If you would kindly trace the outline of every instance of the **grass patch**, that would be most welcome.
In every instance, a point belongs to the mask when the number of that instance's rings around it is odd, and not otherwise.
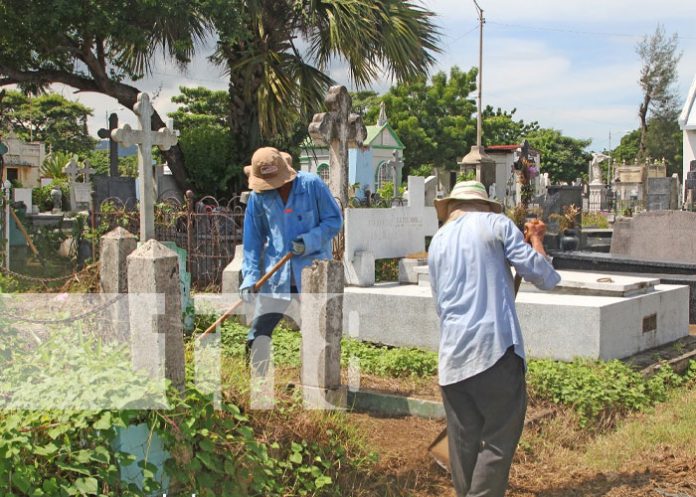
[[[345,337],[342,341],[342,366],[347,367],[351,358],[358,358],[361,372],[368,374],[398,378],[413,377],[431,377],[437,373],[437,353],[414,348],[394,348],[367,343]],[[301,336],[299,332],[291,330],[281,325],[273,333],[274,362],[277,367],[296,368],[300,366],[300,354]],[[224,324],[221,338],[224,352],[229,356],[239,358],[244,357],[245,347],[248,328],[234,321],[230,320]]]
[[[691,371],[682,377],[676,374],[669,368],[662,368],[652,377],[647,379],[623,363],[617,360],[607,362],[578,359],[569,363],[549,360],[530,360],[528,366],[527,384],[532,401],[550,402],[573,410],[581,427],[593,427],[611,426],[616,418],[630,412],[641,411],[667,399],[670,390],[696,377],[696,363],[692,364]],[[424,379],[435,382],[438,360],[437,353],[414,348],[398,348],[376,345],[345,337],[342,342],[342,365],[345,369],[356,358],[362,374],[398,379]],[[273,339],[275,364],[277,368],[300,368],[300,356],[301,334],[281,325],[274,332]],[[222,338],[223,352],[229,357],[243,359],[248,328],[230,320],[223,327]]]
[[[648,412],[637,414],[619,422],[615,431],[605,436],[597,438],[588,446],[584,456],[584,461],[586,465],[595,469],[617,471],[630,469],[642,463],[648,465],[654,462],[656,449],[669,448],[670,456],[690,458],[696,454],[696,384],[689,387],[681,388],[670,393],[667,400]]]

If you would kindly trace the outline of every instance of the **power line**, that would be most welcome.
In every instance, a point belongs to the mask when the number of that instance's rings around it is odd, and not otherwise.
[[[505,27],[544,31],[557,32],[578,35],[586,35],[612,37],[622,37],[638,39],[643,39],[644,35],[622,33],[602,32],[597,32],[577,30],[537,26],[504,23],[493,21],[487,21],[487,23]],[[678,39],[691,40],[696,40],[696,37],[691,37],[678,35]]]
[[[451,45],[467,36],[478,29],[479,25],[477,22],[471,29],[467,31],[463,34],[453,39],[447,44],[447,48],[451,48]]]

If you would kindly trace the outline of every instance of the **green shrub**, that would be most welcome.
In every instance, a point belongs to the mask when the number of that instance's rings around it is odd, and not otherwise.
[[[13,404],[0,412],[0,495],[43,496],[99,495],[112,497],[150,495],[160,490],[155,479],[156,469],[152,464],[141,463],[144,489],[121,483],[120,467],[134,462],[134,457],[115,451],[113,443],[121,427],[144,423],[162,439],[171,457],[166,464],[173,492],[190,493],[192,488],[201,496],[227,495],[246,496],[324,495],[339,496],[343,494],[337,483],[338,470],[349,464],[340,432],[324,432],[320,442],[308,442],[297,436],[286,440],[270,441],[258,440],[249,418],[236,404],[223,401],[216,407],[212,398],[190,385],[182,395],[170,390],[167,396],[170,408],[145,411],[104,408],[112,403],[116,406],[150,399],[149,381],[132,372],[128,347],[110,346],[75,329],[54,333],[37,346],[33,339],[12,330],[5,334],[0,345],[0,359],[5,367],[0,370],[1,402]],[[77,407],[58,411],[67,402]],[[92,405],[93,409],[78,408]]]
[[[531,395],[537,398],[572,407],[579,414],[582,425],[625,412],[641,410],[665,399],[669,388],[681,385],[686,380],[676,374],[668,367],[662,368],[652,377],[646,380],[641,374],[634,371],[620,361],[598,362],[578,359],[568,363],[548,360],[535,360],[529,362],[528,383]]]
[[[361,371],[367,374],[395,377],[428,377],[437,373],[437,353],[414,348],[394,348],[372,344],[345,337],[342,341],[342,365],[347,366],[351,358],[359,358]],[[280,326],[273,332],[274,363],[280,367],[300,367],[300,355],[301,337],[300,333]],[[248,328],[244,327],[233,321],[228,321],[224,326],[221,340],[224,352],[231,357],[244,357],[244,349],[246,344]],[[203,325],[198,328],[203,330]]]

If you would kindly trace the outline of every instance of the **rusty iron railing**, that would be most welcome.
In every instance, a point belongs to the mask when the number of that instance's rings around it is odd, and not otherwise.
[[[208,195],[195,202],[192,192],[189,191],[183,204],[177,198],[169,198],[155,205],[155,236],[157,240],[173,242],[187,251],[187,267],[191,275],[194,288],[203,289],[220,285],[223,270],[232,259],[236,245],[242,243],[244,207],[237,195],[226,203]],[[137,236],[139,232],[139,211],[126,207],[133,202],[123,202],[117,199],[109,198],[103,202],[94,217],[94,226],[102,235],[120,225]]]

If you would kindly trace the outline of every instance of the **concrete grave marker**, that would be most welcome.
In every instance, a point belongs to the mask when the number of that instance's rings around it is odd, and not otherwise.
[[[137,145],[138,149],[138,163],[140,196],[140,241],[144,242],[154,238],[155,234],[154,217],[154,187],[152,165],[152,146],[157,146],[162,150],[167,150],[177,143],[178,139],[175,133],[168,128],[162,127],[157,131],[153,131],[151,121],[153,110],[148,93],[140,93],[133,109],[138,118],[140,129],[134,130],[127,124],[111,132],[113,140],[126,147]]]
[[[408,205],[383,209],[347,209],[345,216],[345,248],[344,259],[346,267],[346,278],[348,285],[371,286],[375,282],[374,263],[375,259],[397,258],[425,251],[425,237],[434,235],[438,228],[437,216],[434,207],[425,207],[424,178],[410,176],[408,180]]]
[[[302,285],[303,291],[301,305],[302,337],[301,354],[302,370],[301,374],[305,407],[325,409],[346,408],[347,388],[341,385],[341,344],[343,321],[343,301],[344,281],[342,264],[337,261],[315,261],[312,266],[304,268],[302,272]]]
[[[129,305],[129,321],[131,337],[131,347],[133,367],[144,371],[154,379],[169,379],[176,388],[183,390],[185,381],[185,364],[182,316],[182,301],[179,272],[178,254],[155,240],[145,242],[127,257],[127,262]]]
[[[614,230],[611,243],[610,254],[639,259],[692,263],[696,262],[696,213],[692,212],[667,210],[663,211],[642,212],[632,218],[618,219],[614,225]]]
[[[360,115],[351,112],[352,100],[345,86],[337,86],[330,88],[325,100],[329,112],[315,114],[308,128],[309,134],[313,141],[320,146],[328,146],[330,155],[329,180],[330,190],[345,209],[348,205],[348,148],[352,146],[360,146],[367,136],[367,132]]]

